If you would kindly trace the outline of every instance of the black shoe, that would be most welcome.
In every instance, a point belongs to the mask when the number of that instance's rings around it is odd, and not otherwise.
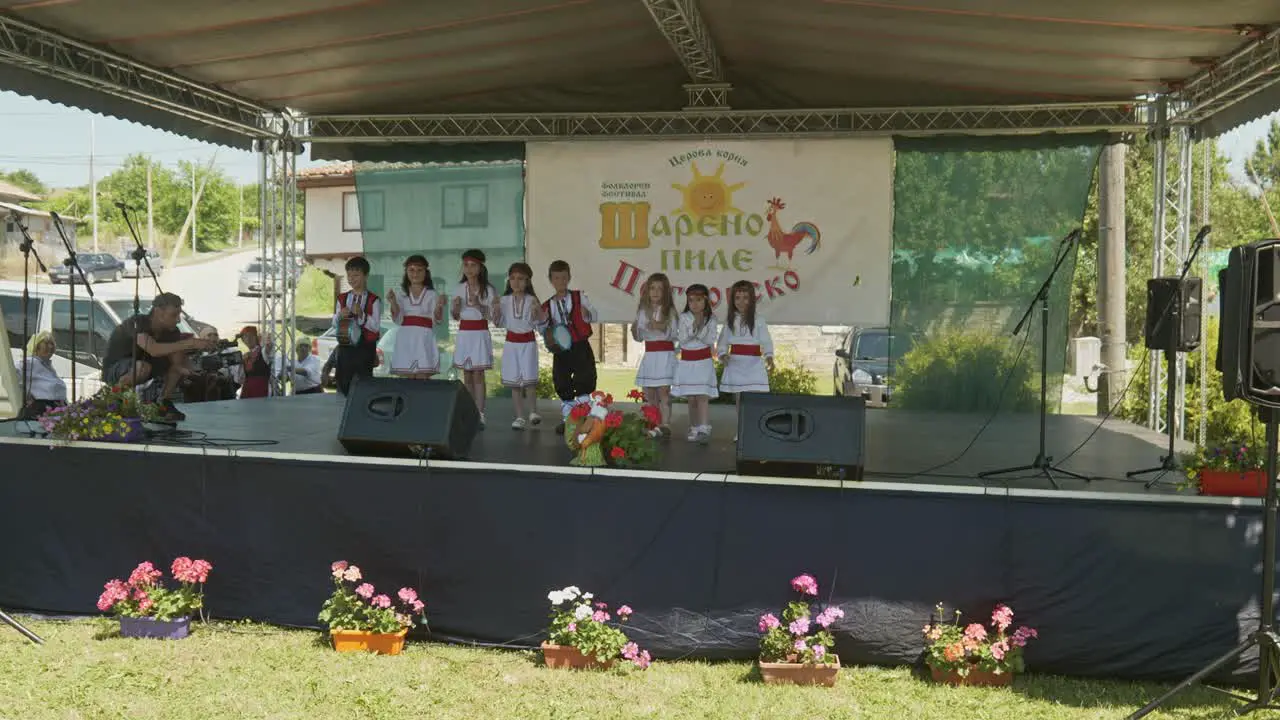
[[[174,423],[182,422],[186,420],[186,415],[177,409],[171,400],[166,399],[161,402],[160,406],[163,413],[163,420],[167,422]]]
[[[564,435],[566,427],[564,422],[560,422],[555,428],[555,433],[559,435]]]

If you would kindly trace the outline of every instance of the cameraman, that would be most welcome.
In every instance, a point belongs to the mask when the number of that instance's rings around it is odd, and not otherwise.
[[[191,371],[188,384],[183,388],[184,400],[188,403],[220,401],[235,399],[239,385],[233,378],[232,370],[239,366],[233,365],[228,367],[224,364],[206,369],[203,359],[209,356],[202,355],[188,358]],[[227,345],[221,342],[216,329],[207,328],[201,334],[202,339],[212,342],[219,348]]]
[[[244,360],[244,379],[240,394],[240,399],[264,398],[269,396],[272,365],[271,359],[266,353],[260,342],[257,328],[253,326],[247,326],[240,332],[240,338],[249,350]]]
[[[172,399],[181,379],[190,374],[185,352],[212,350],[216,344],[200,338],[184,339],[177,327],[182,308],[182,299],[175,294],[166,292],[155,296],[149,313],[130,317],[116,327],[109,339],[103,365],[102,378],[105,383],[126,388],[137,388],[159,378],[163,384],[159,394],[159,403],[167,421],[180,422],[186,418],[174,405]]]

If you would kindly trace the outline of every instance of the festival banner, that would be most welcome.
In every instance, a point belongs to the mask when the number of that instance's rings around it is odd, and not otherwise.
[[[683,309],[683,288],[696,282],[707,286],[718,307],[734,282],[747,279],[755,286],[761,312],[770,322],[793,324],[884,325],[889,321],[892,217],[892,142],[888,138],[739,141],[548,142],[527,144],[527,257],[535,272],[535,288],[545,295],[545,272],[550,262],[559,258],[571,263],[574,287],[587,292],[605,322],[632,323],[645,279],[652,273],[664,272],[676,288],[676,304]]]

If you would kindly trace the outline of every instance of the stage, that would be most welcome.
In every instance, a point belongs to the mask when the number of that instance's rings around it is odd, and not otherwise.
[[[1260,501],[1172,494],[1173,477],[1149,491],[1123,474],[1159,462],[1161,437],[1118,420],[1110,420],[1064,467],[1100,480],[1063,482],[1057,491],[1041,476],[976,480],[976,473],[1033,460],[1037,427],[1034,416],[996,417],[961,460],[923,475],[962,452],[987,418],[873,410],[868,413],[866,478],[859,482],[734,476],[733,407],[713,406],[714,439],[707,447],[686,443],[679,407],[674,438],[662,441],[663,460],[653,471],[573,468],[554,426],[558,404],[543,403],[544,424],[536,430],[512,431],[509,401],[493,399],[468,461],[400,460],[346,456],[335,438],[343,401],[333,395],[187,405],[182,438],[129,446],[0,437],[6,470],[0,481],[0,609],[91,615],[103,583],[146,559],[165,566],[178,554],[209,558],[215,566],[206,603],[214,616],[310,627],[330,587],[329,563],[340,558],[358,564],[376,587],[416,586],[423,594],[435,639],[521,647],[537,645],[547,617],[547,591],[571,584],[636,609],[631,635],[660,658],[753,656],[759,615],[782,608],[791,576],[810,571],[847,615],[835,627],[842,663],[912,664],[923,650],[919,632],[937,601],[962,609],[979,622],[1001,601],[1041,634],[1026,653],[1032,671],[1131,678],[1178,678],[1232,647],[1257,619]],[[1095,417],[1050,417],[1050,454],[1066,455],[1097,427]]]

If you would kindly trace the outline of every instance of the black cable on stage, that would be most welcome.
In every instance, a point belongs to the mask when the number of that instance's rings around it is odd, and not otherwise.
[[[221,438],[209,437],[207,433],[196,431],[187,431],[174,428],[164,431],[152,431],[145,444],[153,445],[223,449],[233,449],[276,446],[280,443],[276,440],[246,440],[230,438]]]

